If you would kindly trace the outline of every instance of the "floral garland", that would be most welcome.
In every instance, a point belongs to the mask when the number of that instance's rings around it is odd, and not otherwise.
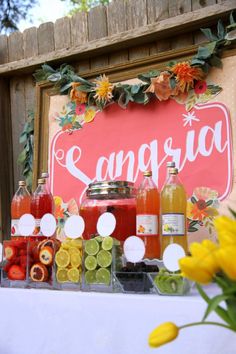
[[[185,103],[188,111],[197,103],[202,103],[207,101],[221,91],[220,87],[216,85],[208,84],[205,80],[209,71],[213,67],[222,67],[222,63],[220,57],[222,52],[236,41],[236,24],[232,12],[230,15],[230,24],[225,27],[220,19],[217,26],[217,34],[212,33],[211,29],[207,28],[201,30],[210,42],[204,46],[199,47],[196,55],[189,61],[178,62],[174,61],[170,62],[163,71],[153,70],[147,73],[138,75],[140,83],[132,85],[126,84],[112,84],[107,76],[103,75],[92,81],[87,80],[77,75],[71,66],[64,64],[55,70],[46,63],[34,75],[36,81],[48,80],[53,83],[55,88],[58,88],[61,94],[69,94],[72,102],[74,102],[73,110],[76,114],[82,107],[86,112],[91,107],[95,110],[102,110],[109,104],[116,103],[125,109],[130,101],[140,104],[147,104],[154,96],[160,101],[164,101],[170,99],[174,99],[178,102]],[[72,118],[65,122],[73,129],[80,129],[81,125],[79,121],[75,124],[72,123]],[[91,121],[90,113],[88,119],[84,121]]]

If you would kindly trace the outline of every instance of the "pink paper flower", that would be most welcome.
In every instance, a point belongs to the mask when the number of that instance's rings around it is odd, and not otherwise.
[[[75,111],[76,115],[80,115],[84,113],[85,113],[86,107],[86,105],[84,104],[78,104],[80,105],[76,105]]]

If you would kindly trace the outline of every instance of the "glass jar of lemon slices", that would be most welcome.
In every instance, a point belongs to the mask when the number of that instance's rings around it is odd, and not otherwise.
[[[55,255],[55,271],[54,286],[56,289],[67,290],[71,289],[72,290],[81,290],[82,272],[82,259],[83,255],[82,240],[81,238],[74,239],[66,238],[61,244],[58,250]]]

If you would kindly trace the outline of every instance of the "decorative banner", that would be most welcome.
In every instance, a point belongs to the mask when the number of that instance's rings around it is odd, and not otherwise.
[[[92,123],[83,125],[83,129],[74,131],[71,135],[64,131],[57,133],[53,140],[51,152],[51,173],[53,177],[52,190],[53,194],[60,195],[65,201],[74,196],[79,203],[88,184],[94,181],[113,180],[128,180],[139,184],[144,170],[151,169],[153,173],[153,179],[160,189],[164,182],[166,174],[166,162],[174,160],[180,171],[180,175],[189,196],[196,186],[208,186],[219,192],[219,199],[224,199],[230,192],[232,180],[232,154],[230,122],[229,114],[225,106],[220,103],[212,103],[196,106],[192,111],[187,113],[185,107],[172,100],[164,102],[154,101],[147,106],[131,105],[129,109],[123,111],[120,107],[113,105],[98,114]]]
[[[69,100],[67,96],[51,96],[49,119],[49,166],[52,193],[63,200],[59,207],[73,199],[77,207],[85,196],[85,191],[89,183],[111,179],[132,181],[138,186],[142,178],[142,172],[150,168],[153,173],[153,179],[160,191],[166,178],[166,162],[174,160],[180,172],[180,176],[189,197],[188,208],[188,231],[198,236],[192,239],[204,238],[212,234],[213,239],[213,218],[218,215],[219,201],[227,200],[232,190],[233,170],[233,141],[230,116],[236,110],[231,96],[235,90],[236,80],[233,75],[234,57],[224,59],[223,66],[224,70],[220,72],[215,68],[209,78],[224,89],[217,97],[217,102],[210,102],[196,105],[188,112],[186,106],[173,100],[161,101],[154,100],[147,105],[130,104],[128,109],[124,110],[116,105],[109,106],[102,112],[97,112],[92,106],[89,112],[84,110],[83,105],[75,107]],[[81,122],[75,124],[77,117]],[[200,97],[197,102],[201,102]],[[67,120],[71,122],[66,124]]]

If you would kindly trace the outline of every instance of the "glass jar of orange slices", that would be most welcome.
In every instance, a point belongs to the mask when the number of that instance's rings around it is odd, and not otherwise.
[[[61,244],[58,250],[55,255],[55,279],[54,287],[58,289],[73,289],[78,290],[81,288],[82,272],[82,257],[83,253],[82,246],[82,239],[80,238],[74,239],[66,238]]]

